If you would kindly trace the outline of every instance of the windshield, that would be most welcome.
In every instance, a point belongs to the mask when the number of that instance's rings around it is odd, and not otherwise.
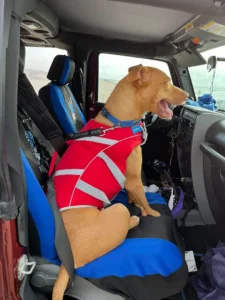
[[[207,71],[207,65],[198,66],[189,68],[189,70],[193,85],[196,97],[196,100],[198,100],[198,97],[204,94],[210,93],[210,89],[213,77],[213,70],[210,72]],[[219,109],[225,110],[225,62],[218,61],[217,64],[214,81],[213,90],[212,94],[216,101],[216,104]],[[213,50],[206,51],[200,54],[207,60],[210,56],[223,57],[225,58],[225,46],[220,47],[212,49]]]

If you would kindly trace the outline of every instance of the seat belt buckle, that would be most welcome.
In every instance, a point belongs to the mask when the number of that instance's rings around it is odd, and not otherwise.
[[[101,127],[102,133],[100,136],[105,136],[105,133],[112,130],[119,128],[121,127],[119,126],[115,126],[105,129]]]
[[[18,265],[17,276],[20,281],[27,275],[33,274],[32,273],[36,265],[36,261],[32,260],[34,261],[29,262],[29,260],[26,254],[25,254],[21,256],[18,261]]]

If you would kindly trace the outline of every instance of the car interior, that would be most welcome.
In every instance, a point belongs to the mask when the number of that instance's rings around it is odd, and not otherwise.
[[[57,217],[46,197],[45,192],[48,182],[50,162],[56,151],[61,157],[67,146],[67,141],[77,135],[84,125],[100,111],[115,85],[126,73],[129,67],[140,63],[160,68],[170,76],[173,84],[185,90],[193,101],[198,101],[197,89],[192,78],[192,69],[201,66],[207,74],[207,61],[202,53],[225,45],[225,0],[199,0],[191,1],[169,0],[43,0],[7,0],[1,8],[1,25],[3,29],[0,34],[1,59],[0,78],[0,119],[1,123],[0,138],[1,175],[0,221],[11,222],[9,230],[14,238],[15,247],[10,250],[15,263],[8,275],[15,283],[11,289],[12,298],[3,295],[3,299],[20,299],[15,296],[18,291],[21,299],[51,299],[51,294],[60,266],[60,245],[55,242]],[[197,269],[201,267],[201,258],[209,247],[215,247],[219,241],[225,242],[224,225],[225,206],[223,201],[225,189],[224,173],[225,165],[225,112],[222,107],[215,111],[195,106],[183,105],[172,108],[173,116],[170,121],[161,119],[149,112],[145,115],[145,122],[148,133],[148,140],[142,147],[143,164],[142,169],[142,179],[145,186],[155,185],[161,188],[170,186],[182,189],[184,195],[183,206],[175,220],[174,225],[183,243],[183,255],[190,250],[194,253]],[[86,279],[78,276],[66,291],[65,299],[93,300],[102,299],[129,299],[124,296],[111,293],[96,286]],[[198,298],[190,279],[182,291],[169,297],[156,299],[193,300]],[[18,275],[16,281],[13,271],[18,267]],[[3,266],[7,267],[7,259],[3,257]],[[48,64],[44,55],[48,50]],[[170,199],[164,188],[164,197]],[[193,271],[189,271],[189,277],[193,276]]]

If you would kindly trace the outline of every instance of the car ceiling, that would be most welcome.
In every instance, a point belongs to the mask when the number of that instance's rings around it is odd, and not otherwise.
[[[225,16],[225,7],[223,4],[220,8],[216,7],[215,1],[211,0],[119,0],[46,0],[45,4],[52,10],[59,19],[60,26],[63,30],[88,34],[95,35],[103,37],[120,39],[143,42],[161,42],[168,34],[172,33],[191,19],[197,14],[219,16]]]
[[[191,18],[193,14],[182,12],[178,13],[173,10],[127,3],[123,3],[103,0],[66,0],[62,1],[58,0],[48,0],[46,3],[55,13],[59,18],[63,28],[67,31],[73,31],[105,37],[123,39],[135,41],[144,41],[159,42],[163,40],[166,35],[174,31],[185,22]]]

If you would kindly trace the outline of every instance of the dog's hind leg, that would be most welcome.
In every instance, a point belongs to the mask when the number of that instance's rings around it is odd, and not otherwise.
[[[83,228],[78,234],[79,247],[77,247],[76,266],[80,267],[102,256],[110,251],[114,249],[122,243],[126,237],[128,230],[135,227],[139,224],[139,218],[135,216],[131,217],[129,212],[127,208],[122,204],[117,203],[110,207],[101,211],[95,219],[91,225],[91,227]]]
[[[136,216],[131,216],[130,218],[129,225],[129,229],[136,228],[134,227],[138,226],[139,222],[140,222],[140,218]]]

